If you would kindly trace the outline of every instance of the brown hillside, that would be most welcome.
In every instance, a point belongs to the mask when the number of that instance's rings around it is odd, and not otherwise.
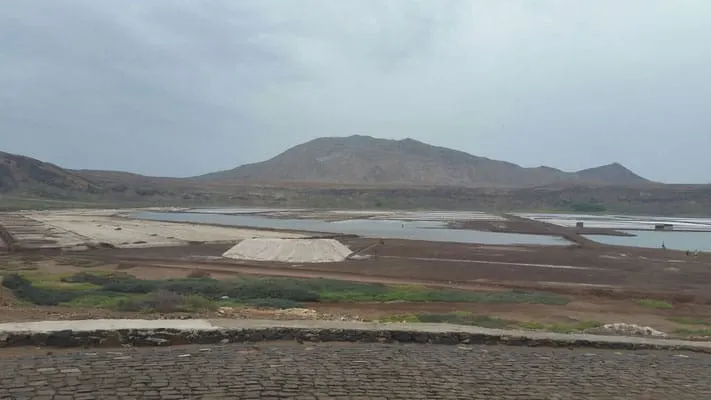
[[[551,167],[525,168],[512,163],[475,156],[461,151],[429,145],[412,139],[390,140],[357,135],[346,137],[319,138],[296,146],[267,161],[241,166],[234,169],[204,175],[198,178],[205,180],[280,182],[303,182],[369,185],[388,184],[402,186],[516,187],[525,187],[547,185],[557,183],[633,185],[649,182],[619,164],[615,164],[576,172],[565,172]]]
[[[11,192],[25,192],[41,194],[60,193],[69,191],[92,192],[99,192],[99,187],[89,180],[77,174],[68,171],[55,165],[32,158],[23,156],[0,152],[0,192],[4,193]]]

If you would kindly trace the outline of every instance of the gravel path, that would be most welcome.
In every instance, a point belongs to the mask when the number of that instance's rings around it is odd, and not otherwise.
[[[494,346],[384,345],[376,344],[306,344],[271,342],[255,345],[192,346],[91,351],[56,352],[50,355],[45,351],[20,349],[0,351],[0,399],[236,399],[537,399],[711,399],[711,381],[707,378],[711,367],[711,355],[660,351],[617,352],[610,350],[579,350]]]

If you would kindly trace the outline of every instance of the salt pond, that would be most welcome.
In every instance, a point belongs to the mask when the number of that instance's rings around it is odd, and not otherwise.
[[[672,224],[675,231],[706,231],[711,232],[711,218],[703,218],[667,217],[643,216],[613,215],[566,214],[550,214],[522,213],[516,215],[527,218],[565,227],[575,227],[577,222],[583,222],[585,227],[594,228],[605,228],[623,230],[647,230],[654,229],[655,225],[660,224]]]
[[[626,230],[624,231],[636,235],[627,237],[599,235],[584,235],[585,237],[603,244],[640,247],[649,248],[661,248],[662,244],[669,249],[688,251],[711,251],[711,232],[673,232],[641,230]]]
[[[293,230],[343,234],[353,234],[365,237],[378,238],[403,239],[445,242],[471,243],[495,245],[570,245],[568,241],[562,238],[550,236],[507,233],[488,232],[472,230],[446,229],[446,222],[440,221],[415,221],[360,219],[332,222],[310,219],[290,219],[270,218],[258,215],[232,215],[216,214],[212,209],[210,213],[194,213],[188,212],[172,213],[150,212],[138,212],[132,215],[134,218],[147,220],[204,223],[219,225]]]

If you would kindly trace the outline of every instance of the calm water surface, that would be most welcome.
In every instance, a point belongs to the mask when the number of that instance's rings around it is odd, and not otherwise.
[[[598,235],[584,235],[585,237],[603,244],[629,246],[651,248],[661,248],[663,243],[667,248],[684,251],[687,250],[711,251],[711,232],[685,232],[681,231],[673,232],[648,231],[634,230],[624,230],[637,236],[625,237]]]
[[[571,243],[564,239],[550,236],[489,232],[469,230],[448,229],[443,222],[429,221],[359,220],[352,220],[332,222],[320,220],[296,219],[278,219],[255,215],[227,215],[207,213],[180,213],[138,212],[133,215],[134,218],[148,220],[205,223],[220,225],[297,230],[342,234],[353,234],[365,237],[418,240],[499,245],[567,245]]]

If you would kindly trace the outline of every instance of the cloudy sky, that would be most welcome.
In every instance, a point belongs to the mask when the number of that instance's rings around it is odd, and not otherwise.
[[[32,156],[71,168],[111,169],[166,176],[190,176],[269,158],[291,146],[317,137],[362,134],[395,139],[412,138],[526,166],[548,165],[570,171],[617,161],[651,179],[668,182],[711,182],[711,1],[705,0],[297,0],[6,0],[0,13],[0,150]]]

